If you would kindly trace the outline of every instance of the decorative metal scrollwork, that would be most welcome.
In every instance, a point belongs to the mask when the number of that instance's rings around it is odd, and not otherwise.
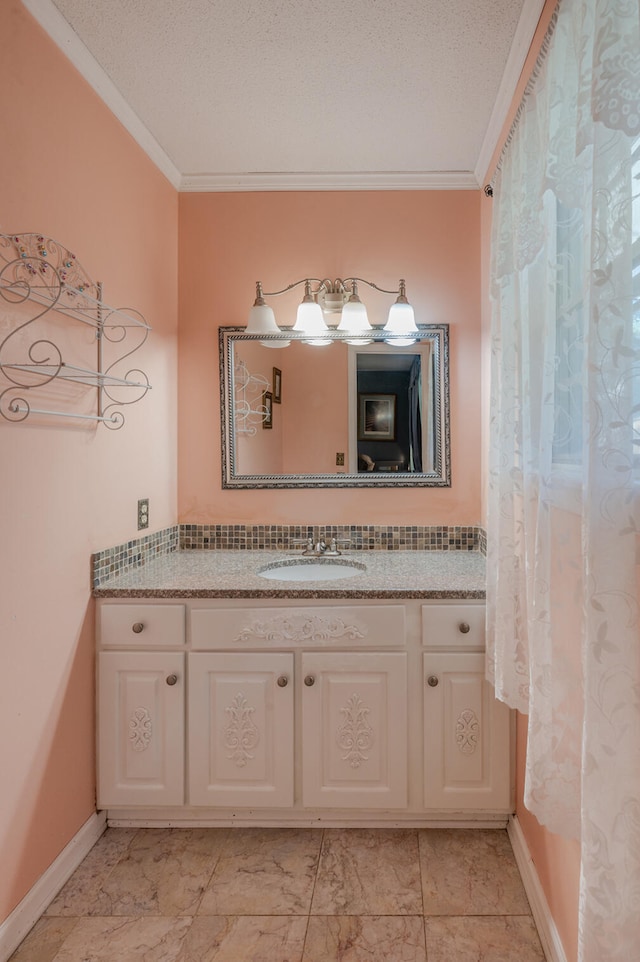
[[[129,720],[129,732],[128,736],[131,749],[136,752],[143,752],[148,748],[153,734],[151,714],[145,706],[139,706],[131,714]]]
[[[464,709],[460,714],[456,723],[456,730],[455,735],[457,747],[462,754],[468,755],[473,754],[476,750],[478,745],[480,734],[480,722],[475,712],[471,709]]]
[[[265,376],[258,374],[250,374],[244,361],[237,357],[234,364],[234,404],[233,404],[235,428],[235,433],[253,436],[257,433],[257,425],[261,425],[269,417],[269,410],[264,402],[265,392],[269,391],[271,386],[270,382]]]
[[[256,709],[250,706],[242,692],[238,692],[230,705],[224,709],[229,719],[224,730],[224,744],[229,753],[226,757],[236,762],[237,767],[245,767],[248,761],[254,758],[253,751],[259,742],[259,732],[251,717]]]
[[[355,769],[359,768],[362,762],[368,760],[369,756],[367,752],[371,749],[373,742],[373,730],[367,718],[371,710],[366,707],[358,695],[354,693],[348,700],[345,706],[340,709],[344,719],[337,732],[336,740],[338,745],[343,752],[342,759],[348,761],[351,768]]]
[[[139,401],[151,387],[144,371],[132,368],[123,373],[123,361],[140,348],[147,338],[150,327],[138,312],[109,308],[102,302],[102,285],[89,277],[73,253],[51,238],[32,233],[17,235],[0,234],[0,331],[8,323],[14,327],[0,342],[0,414],[8,421],[23,421],[32,414],[48,415],[101,422],[110,429],[118,429],[124,422],[124,416],[117,408]],[[61,314],[95,329],[95,367],[86,367],[69,363],[53,337],[51,320]],[[71,409],[53,410],[33,406],[31,398],[48,396],[44,389],[55,381],[63,381],[96,389],[98,413],[90,414]],[[127,338],[132,346],[125,353],[120,346],[116,351],[107,349],[109,344],[121,345]]]
[[[261,621],[255,621],[247,627],[242,629],[235,641],[244,644],[259,640],[268,641],[275,644],[306,643],[318,644],[329,641],[340,640],[352,641],[366,637],[367,628],[355,622],[348,623],[341,619],[333,617],[325,618],[316,615],[298,614],[296,615],[280,615]]]

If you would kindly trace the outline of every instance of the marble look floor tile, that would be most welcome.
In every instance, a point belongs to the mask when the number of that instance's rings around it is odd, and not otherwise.
[[[438,915],[526,915],[531,913],[506,831],[501,830],[428,829],[418,831],[425,916]]]
[[[480,962],[546,962],[532,918],[528,916],[477,917],[442,917],[425,919],[427,957],[430,962]]]
[[[198,911],[198,915],[301,915],[309,912],[322,836],[322,830],[293,828],[281,829],[258,829],[231,830]]]
[[[42,917],[37,923],[10,958],[8,962],[53,962],[61,946],[78,922],[77,918],[50,918]]]
[[[229,917],[213,916],[200,916],[194,919],[185,939],[179,962],[301,962],[307,924],[307,916],[264,916],[260,917],[242,916]]]
[[[389,916],[385,917],[365,916],[312,916],[309,920],[303,962],[391,962],[426,962],[424,926],[422,916]]]
[[[422,901],[417,834],[416,830],[392,829],[326,829],[325,833],[311,911],[313,915],[422,915]]]
[[[85,918],[80,920],[55,956],[55,962],[124,962],[182,962],[183,941],[191,923],[191,918],[157,918]]]
[[[99,889],[86,914],[91,916],[192,915],[197,911],[203,893],[207,886],[227,836],[226,829],[142,829],[135,835],[126,854],[117,864]]]
[[[68,916],[79,917],[87,914],[105,880],[119,861],[124,856],[137,833],[137,829],[115,829],[109,828],[99,839],[46,910],[46,916]]]

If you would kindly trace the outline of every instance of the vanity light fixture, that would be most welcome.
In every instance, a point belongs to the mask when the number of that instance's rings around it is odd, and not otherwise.
[[[302,339],[305,343],[320,346],[330,343],[331,339],[327,336],[331,329],[325,318],[340,314],[337,331],[342,334],[354,335],[343,339],[348,343],[360,345],[372,342],[367,336],[373,329],[368,318],[366,308],[360,299],[358,291],[358,283],[362,283],[382,293],[397,295],[383,330],[389,337],[384,339],[391,345],[404,345],[414,343],[418,333],[413,310],[406,297],[405,281],[400,278],[398,290],[385,290],[372,282],[361,278],[353,277],[344,279],[329,279],[307,278],[299,280],[278,291],[263,293],[262,282],[256,282],[256,299],[251,310],[246,331],[251,334],[281,335],[287,332],[278,327],[273,311],[263,298],[283,294],[302,284],[306,285],[304,296],[298,308],[296,321],[292,329],[295,333],[308,335]],[[291,341],[280,338],[262,342],[269,347],[286,347]]]

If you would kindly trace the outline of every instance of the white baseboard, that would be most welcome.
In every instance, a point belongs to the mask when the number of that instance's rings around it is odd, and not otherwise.
[[[95,813],[89,818],[7,918],[0,926],[0,962],[6,962],[44,912],[48,906],[106,829],[106,814],[102,812]]]
[[[547,962],[568,962],[561,941],[534,864],[530,854],[524,834],[516,816],[511,816],[507,828],[509,836],[525,890]]]

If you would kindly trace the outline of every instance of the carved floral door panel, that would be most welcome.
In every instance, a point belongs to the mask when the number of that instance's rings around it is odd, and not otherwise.
[[[99,654],[99,677],[98,808],[119,805],[181,805],[184,800],[184,654],[172,652],[128,652],[110,651]]]
[[[236,806],[289,807],[293,804],[293,655],[289,653],[210,653],[198,652],[189,654],[189,804],[222,807]]]
[[[407,804],[407,774],[406,653],[339,653],[319,652],[302,654],[302,765],[303,803],[306,807],[361,808],[367,809],[404,808]]]
[[[511,786],[510,769],[510,712],[506,705],[496,700],[492,689],[484,677],[484,653],[424,653],[424,805],[428,809],[509,810]]]

